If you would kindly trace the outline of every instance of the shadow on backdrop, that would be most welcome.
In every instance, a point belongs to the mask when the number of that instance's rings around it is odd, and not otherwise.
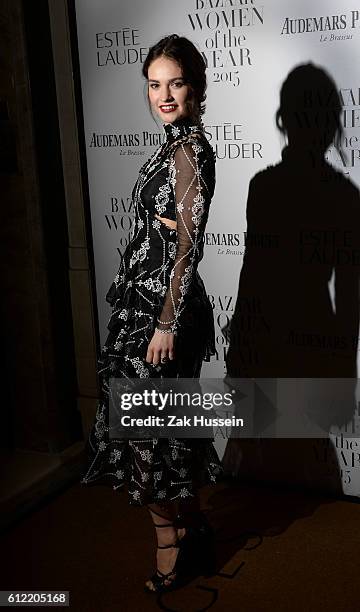
[[[326,153],[330,146],[336,147],[343,160],[345,155],[342,149],[341,102],[335,82],[324,70],[310,63],[298,66],[289,73],[281,88],[279,109],[276,116],[277,126],[287,140],[280,162],[261,171],[251,179],[248,192],[246,246],[234,314],[228,331],[227,377],[295,378],[299,381],[308,378],[347,378],[344,394],[330,404],[326,392],[315,407],[313,401],[311,418],[322,427],[341,426],[350,421],[355,410],[356,362],[359,322],[360,206],[359,191],[352,182],[326,161]],[[290,440],[229,441],[223,461],[230,471],[236,472],[245,465],[247,453],[261,454],[262,476],[267,475],[271,469],[268,464],[278,457],[277,470],[284,470],[289,481],[295,464],[304,471],[306,461],[317,461],[318,446],[327,446],[328,455],[325,462],[330,470],[336,470],[338,462],[329,440],[299,439]],[[275,408],[272,414],[265,415],[268,422],[278,417]],[[255,410],[263,410],[260,404]],[[308,470],[314,471],[309,463]]]

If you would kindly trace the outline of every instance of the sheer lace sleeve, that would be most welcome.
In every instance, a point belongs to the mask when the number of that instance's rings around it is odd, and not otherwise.
[[[170,274],[169,287],[166,294],[162,311],[157,324],[157,328],[171,331],[175,333],[179,326],[179,318],[186,305],[186,297],[197,269],[198,264],[202,257],[204,233],[211,197],[202,173],[207,161],[203,146],[195,141],[181,144],[174,153],[170,167],[171,177],[171,183],[174,190],[177,224],[177,240],[174,264]]]

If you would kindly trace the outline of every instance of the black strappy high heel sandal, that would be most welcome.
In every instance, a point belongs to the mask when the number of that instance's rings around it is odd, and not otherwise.
[[[158,593],[168,592],[177,588],[182,584],[182,576],[180,548],[182,539],[177,536],[175,542],[167,545],[158,545],[157,548],[161,549],[178,548],[179,550],[173,569],[169,572],[165,574],[158,569],[156,571],[149,579],[154,587],[153,589],[147,584],[144,585],[145,592]],[[176,523],[172,522],[160,525],[153,522],[155,528],[159,528],[174,527]],[[152,509],[151,512],[160,517],[165,518]]]

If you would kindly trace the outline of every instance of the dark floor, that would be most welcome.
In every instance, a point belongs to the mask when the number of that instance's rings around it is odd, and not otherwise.
[[[218,575],[205,579],[200,577],[181,590],[167,595],[160,599],[143,591],[143,581],[152,573],[154,558],[154,539],[150,519],[145,509],[128,507],[126,495],[105,487],[86,487],[76,484],[22,521],[2,537],[1,550],[3,563],[0,590],[70,590],[70,609],[78,612],[149,611],[161,609],[191,612],[204,610],[258,612],[337,610],[341,612],[353,612],[360,609],[359,569],[360,565],[360,504],[311,494],[251,485],[220,485],[215,489],[204,489],[201,500],[216,531],[218,566]]]

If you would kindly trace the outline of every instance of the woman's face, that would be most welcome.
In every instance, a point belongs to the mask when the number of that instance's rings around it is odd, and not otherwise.
[[[186,103],[190,92],[190,88],[184,81],[181,68],[175,61],[169,58],[162,56],[153,61],[150,65],[148,71],[148,92],[150,103],[152,108],[164,123],[171,123],[180,118],[188,114]]]

